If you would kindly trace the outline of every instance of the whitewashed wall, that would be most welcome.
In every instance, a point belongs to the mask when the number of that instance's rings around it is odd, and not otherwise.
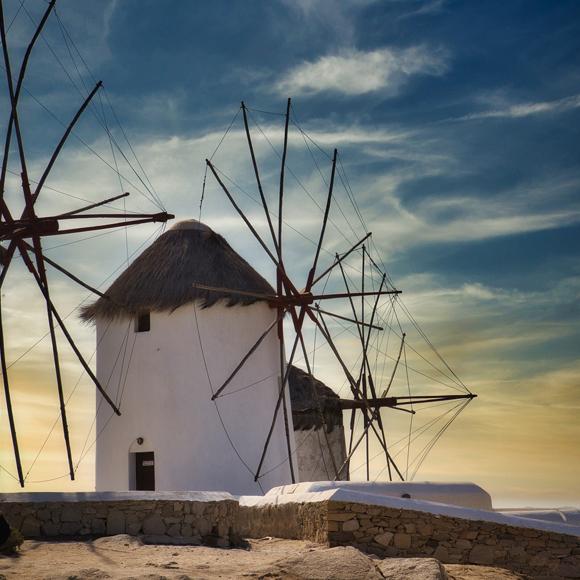
[[[261,334],[274,319],[276,312],[263,303],[228,308],[220,303],[205,309],[188,304],[171,313],[151,312],[151,328],[149,332],[135,333],[133,320],[97,321],[97,375],[112,397],[120,398],[122,417],[114,416],[106,403],[101,402],[97,415],[97,431],[102,431],[96,443],[96,490],[115,491],[131,489],[130,451],[155,451],[156,490],[207,490],[226,491],[236,494],[255,494],[261,491],[253,476],[237,456],[224,430],[218,412],[237,450],[251,471],[255,472],[273,415],[278,394],[279,368],[278,347],[275,328],[225,391],[230,392],[267,377],[264,381],[237,394],[219,398],[217,407],[211,400],[211,392],[201,352],[195,317],[196,312],[209,374],[214,390],[218,388]],[[264,491],[290,481],[283,416],[281,407],[262,473],[273,470],[260,480]],[[144,438],[143,446],[136,443],[138,437]],[[294,430],[289,416],[291,435]]]

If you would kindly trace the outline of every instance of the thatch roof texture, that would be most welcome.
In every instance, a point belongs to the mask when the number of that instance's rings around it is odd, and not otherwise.
[[[172,311],[188,303],[199,301],[205,309],[222,300],[229,306],[251,304],[259,300],[253,297],[230,293],[208,291],[193,287],[195,283],[211,286],[271,295],[275,293],[270,284],[233,250],[226,240],[206,225],[196,220],[186,220],[178,223],[162,235],[136,258],[133,262],[115,281],[105,293],[107,298],[102,297],[82,310],[81,319],[92,322],[98,318],[111,319],[133,316],[139,312],[156,311]]]
[[[300,368],[290,365],[288,384],[290,393],[294,430],[300,430],[319,429],[323,427],[321,415],[316,399],[316,395],[329,432],[338,426],[342,425],[342,410],[339,397],[332,389]]]

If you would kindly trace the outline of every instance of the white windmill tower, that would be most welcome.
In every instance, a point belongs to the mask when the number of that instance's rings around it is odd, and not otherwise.
[[[102,297],[83,311],[83,319],[97,324],[97,376],[121,408],[122,416],[117,416],[105,405],[97,405],[96,490],[222,490],[238,494],[259,492],[291,481],[288,460],[288,447],[294,449],[292,418],[280,414],[274,426],[259,485],[248,465],[254,465],[259,458],[272,421],[272,411],[279,396],[280,370],[276,333],[270,333],[253,353],[251,363],[240,369],[229,385],[229,390],[245,389],[241,395],[221,398],[219,406],[211,399],[215,386],[223,382],[267,326],[276,322],[277,311],[266,302],[242,293],[273,295],[273,289],[222,237],[200,222],[193,220],[179,223],[162,235],[125,270]],[[238,290],[243,294],[227,294],[195,288],[194,283]]]

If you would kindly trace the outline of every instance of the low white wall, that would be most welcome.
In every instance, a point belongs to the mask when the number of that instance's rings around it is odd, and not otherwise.
[[[485,490],[473,483],[447,483],[425,482],[401,482],[315,481],[287,485],[271,489],[266,496],[310,493],[338,489],[357,493],[370,494],[374,496],[402,498],[428,501],[469,508],[484,510],[492,510],[491,496]]]

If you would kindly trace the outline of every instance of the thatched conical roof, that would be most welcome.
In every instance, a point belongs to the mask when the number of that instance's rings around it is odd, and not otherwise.
[[[319,429],[323,427],[322,419],[319,410],[318,403],[321,409],[329,432],[342,423],[342,410],[339,397],[332,389],[300,368],[291,365],[288,376],[288,384],[291,401],[293,424],[295,430],[306,430],[314,428]],[[319,397],[317,404],[316,395]]]
[[[226,240],[207,226],[195,220],[181,221],[162,235],[137,258],[115,281],[105,293],[107,298],[102,297],[82,310],[81,318],[86,321],[93,321],[98,318],[110,319],[131,316],[144,311],[172,311],[185,304],[199,300],[204,308],[211,306],[220,300],[226,301],[228,306],[253,304],[258,299],[247,296],[202,290],[194,287],[195,283],[211,286],[272,295],[274,291],[270,284],[233,250]]]

